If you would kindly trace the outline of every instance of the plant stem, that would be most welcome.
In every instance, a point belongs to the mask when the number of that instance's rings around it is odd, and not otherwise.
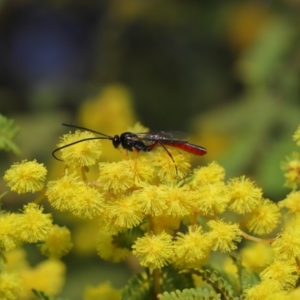
[[[41,191],[39,195],[38,194],[37,198],[32,202],[36,204],[40,204],[40,203],[45,196],[45,191]]]
[[[274,240],[274,238],[264,239],[255,237],[250,235],[246,233],[241,230],[240,230],[242,235],[245,239],[250,240],[257,242],[264,242],[262,243],[272,244],[272,243]]]
[[[157,298],[158,293],[159,295],[160,293],[160,269],[157,268],[153,270],[153,275],[154,289],[154,293]]]

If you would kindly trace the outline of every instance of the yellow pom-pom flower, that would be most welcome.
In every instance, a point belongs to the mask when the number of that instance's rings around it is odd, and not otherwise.
[[[293,214],[299,214],[300,212],[300,191],[294,191],[287,195],[286,198],[278,203],[278,206],[282,208],[287,208],[290,213]]]
[[[231,179],[228,184],[228,188],[229,196],[231,203],[228,208],[239,214],[244,214],[252,211],[260,202],[262,197],[262,193],[261,189],[255,186],[255,184],[248,179],[244,176],[237,178]]]
[[[286,298],[287,294],[284,290],[283,292],[279,282],[275,280],[265,280],[250,288],[246,291],[246,300],[263,300],[261,299],[268,300],[288,300],[288,298]]]
[[[246,221],[246,225],[248,229],[252,232],[256,234],[261,235],[267,234],[273,231],[279,223],[281,214],[277,205],[271,201],[267,199],[264,199],[251,213],[249,217],[249,220]]]
[[[57,180],[51,181],[48,184],[46,194],[51,205],[57,209],[63,211],[71,211],[73,214],[82,218],[92,218],[99,215],[102,211],[103,201],[103,195],[94,188],[89,186],[83,181],[74,173],[66,173],[63,177]]]
[[[206,261],[209,257],[212,244],[210,239],[208,239],[206,235],[203,231],[201,226],[190,226],[187,233],[183,233],[179,232],[177,235],[176,241],[174,243],[174,249],[175,253],[174,260],[174,264],[182,268],[193,267],[198,267]]]
[[[21,282],[22,283],[20,276],[12,272],[1,271],[0,276],[0,299],[7,300],[11,300],[18,299],[18,293],[22,288]]]
[[[280,234],[279,235],[272,244],[272,250],[273,248],[275,258],[282,260],[287,260],[293,257],[295,257],[300,258],[300,228],[298,227],[291,227],[289,226]]]
[[[120,230],[128,229],[136,226],[140,224],[143,218],[142,208],[140,202],[137,201],[133,194],[130,196],[126,196],[119,199],[111,201],[105,205],[105,215],[103,216],[103,220],[107,229],[111,232],[116,232]]]
[[[134,168],[134,175],[135,185],[139,187],[144,187],[146,182],[146,184],[150,184],[154,182],[156,174],[156,170],[154,165],[149,162],[149,153],[140,152],[133,155],[137,156],[132,159]]]
[[[293,136],[293,140],[295,141],[298,146],[300,146],[300,127],[299,125],[296,131]]]
[[[67,254],[73,246],[72,242],[71,241],[71,235],[69,230],[65,227],[61,227],[57,225],[54,225],[47,236],[44,243],[40,245],[41,253],[51,258],[56,258],[58,259]]]
[[[172,156],[172,159],[163,147],[158,147],[153,150],[153,152],[147,153],[149,158],[148,157],[149,164],[153,165],[156,169],[157,175],[161,182],[172,182],[176,179],[180,179],[187,175],[190,169],[189,155],[180,151],[176,149],[166,148]]]
[[[156,216],[158,216],[163,215],[167,208],[165,196],[163,196],[163,190],[161,185],[146,185],[144,188],[135,192],[135,196],[137,200],[141,205],[142,210],[145,215]]]
[[[57,180],[51,181],[48,182],[46,194],[51,205],[55,208],[61,211],[71,211],[74,207],[76,199],[79,195],[79,192],[85,183],[74,173],[69,173],[65,172],[67,173],[61,178]]]
[[[83,300],[100,300],[98,299],[105,300],[118,300],[122,297],[121,296],[120,290],[114,289],[109,282],[106,282],[102,283],[97,286],[87,286],[85,289]]]
[[[236,243],[241,241],[241,232],[238,225],[236,224],[230,224],[220,220],[214,221],[216,220],[210,220],[207,225],[211,228],[211,230],[208,234],[208,238],[211,239],[212,246],[212,250],[217,251],[225,252],[229,252],[237,248]]]
[[[30,192],[34,192],[39,191],[43,188],[44,184],[45,176],[46,178],[47,171],[43,164],[39,164],[36,160],[30,161],[24,160],[20,163],[15,163],[5,172],[4,179],[11,190],[16,192],[20,194]]]
[[[124,160],[122,161],[109,163],[103,162],[99,163],[99,179],[98,177],[99,186],[105,191],[110,191],[116,193],[122,192],[134,186],[135,182],[134,164],[133,160]]]
[[[257,273],[261,272],[267,265],[270,261],[273,261],[273,253],[270,245],[266,243],[255,243],[251,242],[250,244],[245,247],[241,249],[241,254],[243,266],[245,266],[248,270],[253,271]]]
[[[285,185],[287,187],[292,189],[296,189],[299,186],[300,182],[300,154],[296,152],[293,152],[291,156],[286,157],[286,161],[281,163],[281,167],[284,172],[284,176],[286,180]]]
[[[134,255],[138,257],[142,266],[151,268],[152,269],[161,268],[169,264],[172,260],[174,255],[172,239],[172,236],[164,232],[156,235],[152,233],[146,233],[145,236],[137,239],[132,247]]]
[[[93,133],[86,131],[80,131],[78,130],[74,133],[66,134],[62,137],[61,142],[56,146],[61,147],[71,144],[73,144],[60,150],[61,152],[61,159],[68,165],[73,167],[77,167],[90,166],[94,165],[100,157],[102,153],[102,148],[100,139],[92,139],[96,137]],[[90,139],[89,141],[77,142],[85,139]]]
[[[215,162],[211,162],[208,166],[198,168],[194,170],[194,174],[193,175],[191,184],[192,188],[197,188],[202,185],[208,184],[212,184],[221,181],[223,181],[225,177],[225,169]]]
[[[19,229],[19,215],[14,213],[10,214],[6,213],[6,214],[2,213],[0,216],[0,251],[8,251],[13,249],[17,246]]]
[[[32,289],[39,291],[43,291],[48,297],[53,297],[60,293],[64,283],[66,270],[65,265],[61,261],[53,259],[49,259],[40,263],[34,268],[25,270],[21,273],[22,277],[23,285],[25,286],[26,290],[22,291],[22,296],[16,299],[30,299],[32,296]],[[27,290],[27,294],[25,296],[24,294]]]
[[[194,210],[199,212],[205,215],[212,215],[219,214],[225,211],[228,203],[229,199],[226,186],[223,182],[216,182],[216,183],[204,185],[199,187],[199,188],[191,193],[190,194],[193,200]]]
[[[297,266],[295,262],[287,261],[276,260],[269,266],[260,273],[261,278],[263,281],[266,280],[271,280],[278,281],[284,290],[288,290],[294,287],[298,278],[299,278]]]
[[[161,186],[161,190],[162,196],[165,200],[165,202],[167,207],[166,214],[173,217],[178,217],[182,218],[190,214],[192,205],[193,205],[193,200],[191,196],[189,194],[189,189],[178,186],[174,185],[176,186]]]
[[[28,205],[24,205],[24,209],[23,214],[20,215],[18,219],[19,232],[19,236],[21,240],[32,243],[45,240],[49,232],[52,227],[52,218],[51,214],[47,214],[43,213],[43,208],[33,203],[29,203]]]
[[[91,219],[96,216],[98,216],[102,213],[103,209],[104,200],[103,198],[103,194],[99,192],[94,188],[89,186],[83,182],[82,183],[78,188],[76,192],[78,192],[77,193],[72,202],[72,206],[71,211],[74,215],[83,218],[87,218]]]

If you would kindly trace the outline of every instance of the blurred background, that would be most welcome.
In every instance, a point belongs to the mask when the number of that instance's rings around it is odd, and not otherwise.
[[[278,202],[289,191],[283,187],[284,179],[279,163],[293,151],[297,150],[292,140],[292,136],[300,122],[299,78],[300,72],[300,2],[296,0],[260,1],[205,1],[137,0],[83,1],[69,0],[51,1],[1,0],[0,5],[0,113],[14,120],[21,129],[16,141],[22,152],[21,158],[10,154],[1,154],[1,174],[15,160],[35,158],[53,170],[57,168],[51,155],[61,135],[70,130],[61,126],[62,122],[80,125],[111,135],[122,133],[138,121],[152,130],[178,130],[188,132],[191,141],[207,148],[208,153],[205,157],[193,158],[194,167],[216,160],[225,167],[227,178],[244,175],[252,178],[264,191],[266,197]],[[69,296],[71,289],[76,295],[82,293],[80,283],[83,277],[92,284],[98,282],[107,277],[107,273],[98,275],[97,258],[74,264],[76,254],[72,254],[70,275],[72,281],[67,283],[65,294]],[[107,140],[107,155],[119,159],[120,155]],[[88,276],[79,269],[90,265],[97,274]],[[121,280],[114,283],[118,288],[126,282]],[[127,277],[120,269],[120,278]],[[48,178],[53,179],[54,170]]]

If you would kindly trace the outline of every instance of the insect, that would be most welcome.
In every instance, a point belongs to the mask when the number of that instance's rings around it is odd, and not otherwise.
[[[110,136],[87,128],[79,126],[71,125],[64,123],[61,125],[87,131],[100,135],[101,136],[82,139],[68,144],[60,147],[56,149],[52,152],[53,157],[58,160],[62,160],[56,156],[56,152],[60,150],[78,143],[88,141],[90,140],[103,139],[111,140],[114,147],[117,148],[121,147],[126,150],[131,151],[138,152],[140,151],[147,152],[151,151],[158,146],[160,146],[165,150],[175,164],[173,157],[166,146],[170,146],[187,152],[192,154],[201,156],[207,154],[206,149],[202,147],[188,142],[182,139],[186,136],[181,132],[165,131],[161,131],[154,133],[137,133],[125,132],[119,135]]]

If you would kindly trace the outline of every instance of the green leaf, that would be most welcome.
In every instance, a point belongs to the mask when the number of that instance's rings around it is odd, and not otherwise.
[[[170,266],[168,267],[163,268],[161,278],[162,276],[162,280],[161,289],[164,291],[169,291],[181,290],[194,287],[194,281],[192,277],[192,274],[188,273],[182,273]]]
[[[116,235],[112,236],[112,240],[113,244],[117,246],[119,248],[126,248],[130,250],[132,246],[138,237],[142,237],[144,235],[144,231],[139,227],[136,227],[129,229],[124,232],[121,232]]]
[[[40,300],[66,300],[68,299],[64,299],[59,297],[60,298],[55,297],[54,299],[54,297],[50,297],[46,295],[43,291],[38,291],[34,289],[32,289],[33,294],[35,295],[35,299]]]
[[[145,272],[141,273],[140,273],[132,277],[128,282],[128,283],[122,291],[121,294],[121,300],[140,300],[155,299],[154,295],[152,294],[153,292],[153,280],[148,271]]]
[[[234,296],[234,293],[232,285],[222,276],[215,270],[213,270],[206,268],[202,268],[204,269],[193,269],[185,271],[185,272],[189,272],[193,274],[195,274],[202,277],[202,279],[212,286],[212,287],[217,294],[221,294],[223,300],[224,299],[229,300],[233,300],[238,299],[238,298]]]
[[[242,264],[240,257],[233,255],[231,255],[231,257],[238,270],[238,277],[240,285],[240,290],[241,288],[240,294],[244,294],[244,290],[245,291],[251,287],[258,284],[260,281],[259,275],[255,273],[250,273]]]
[[[159,300],[217,300],[221,299],[221,295],[219,294],[215,294],[214,292],[207,289],[198,288],[196,289],[193,288],[189,289],[185,289],[181,291],[179,290],[174,291],[169,293],[170,292],[165,292],[162,294],[158,295]]]
[[[20,155],[21,151],[20,150],[14,142],[12,141],[19,132],[20,128],[15,125],[13,120],[12,119],[8,119],[2,115],[0,115],[0,150],[8,151],[12,151],[15,155]]]

